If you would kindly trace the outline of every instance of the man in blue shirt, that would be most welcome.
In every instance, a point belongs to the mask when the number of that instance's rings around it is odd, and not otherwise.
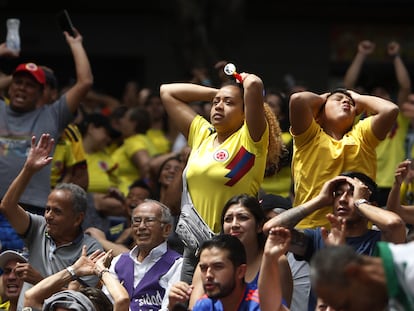
[[[246,253],[243,245],[237,237],[225,234],[214,236],[211,240],[207,240],[201,245],[199,264],[205,295],[197,301],[193,307],[193,311],[227,310],[248,311],[282,311],[287,309],[282,298],[278,262],[278,258],[287,251],[290,240],[290,234],[288,229],[278,227],[270,230],[263,254],[258,284],[258,288],[253,288],[245,282],[246,265]],[[171,289],[169,295],[169,309],[173,309],[177,302],[184,302],[190,298],[192,286],[180,280]]]

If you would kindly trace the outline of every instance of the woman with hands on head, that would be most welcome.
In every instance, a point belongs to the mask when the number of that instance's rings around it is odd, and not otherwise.
[[[263,82],[257,75],[246,73],[241,73],[242,83],[231,82],[223,85],[220,89],[202,86],[190,83],[179,83],[163,84],[160,89],[161,98],[168,114],[172,121],[186,138],[192,150],[188,159],[184,175],[194,207],[213,232],[220,232],[220,217],[222,208],[230,197],[242,193],[253,195],[257,194],[264,177],[267,161],[277,165],[281,147],[280,135],[276,135],[277,120],[272,113],[265,113],[265,106],[263,96]],[[189,104],[196,101],[212,102],[212,107],[210,113],[210,122],[195,112]],[[182,276],[190,283],[196,260],[193,251],[185,249],[183,258],[191,258],[188,271],[185,263]],[[272,121],[267,121],[273,117]]]
[[[399,109],[394,103],[379,97],[359,94],[353,91],[342,89],[335,89],[331,93],[317,94],[307,91],[292,94],[290,101],[290,112],[291,132],[294,138],[294,148],[292,164],[295,197],[293,206],[298,206],[317,196],[322,187],[324,182],[346,171],[355,171],[363,173],[375,180],[377,168],[376,153],[376,147],[386,136],[397,117]],[[307,217],[297,226],[302,229],[329,225],[325,216],[329,211],[328,205]],[[364,111],[370,116],[355,123],[358,115]]]

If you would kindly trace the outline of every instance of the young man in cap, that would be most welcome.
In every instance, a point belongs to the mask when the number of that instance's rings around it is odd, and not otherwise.
[[[10,250],[6,250],[0,254],[0,268],[3,272],[1,276],[1,281],[3,286],[4,294],[3,298],[7,298],[0,305],[0,310],[16,311],[17,309],[18,299],[23,285],[23,281],[18,275],[18,267],[20,263],[27,263],[27,259],[21,254],[15,251]]]
[[[8,187],[24,165],[33,135],[38,138],[44,133],[48,133],[57,141],[66,126],[71,122],[78,107],[92,86],[93,78],[88,58],[82,43],[83,39],[80,33],[76,31],[76,36],[72,37],[65,32],[66,40],[72,52],[76,71],[76,80],[72,87],[53,103],[42,107],[37,107],[38,103],[42,98],[46,80],[44,70],[39,66],[33,63],[19,64],[13,73],[11,83],[8,90],[9,104],[0,99],[0,151],[0,174],[1,178],[0,189],[0,201],[6,193]],[[28,211],[38,214],[43,215],[45,211],[45,206],[51,187],[50,177],[51,171],[51,165],[36,174],[36,178],[30,181],[19,199],[19,203]],[[15,234],[1,214],[0,219],[3,227]],[[0,238],[3,241],[4,234]]]
[[[48,133],[57,141],[66,126],[71,122],[78,107],[92,86],[93,78],[88,58],[82,43],[83,39],[80,33],[76,31],[75,38],[64,32],[65,38],[72,52],[76,73],[76,80],[72,87],[65,92],[59,99],[51,104],[37,108],[38,102],[42,99],[46,80],[44,69],[34,63],[25,63],[18,65],[13,73],[13,77],[8,90],[10,104],[0,100],[0,114],[4,117],[0,118],[0,147],[3,151],[0,156],[0,176],[2,176],[2,183],[0,183],[0,197],[2,199],[8,187],[19,172],[25,162],[31,143],[31,139],[33,135],[38,138],[44,133]],[[37,173],[36,178],[30,182],[21,197],[19,202],[29,211],[39,214],[43,214],[50,189],[50,166]]]

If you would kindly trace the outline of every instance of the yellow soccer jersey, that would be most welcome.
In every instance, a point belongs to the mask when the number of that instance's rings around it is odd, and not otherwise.
[[[163,154],[170,152],[171,148],[171,144],[170,142],[167,138],[162,130],[158,129],[149,129],[147,132],[147,136],[151,141],[156,150],[156,155]]]
[[[79,131],[78,127],[74,124],[69,124],[65,129],[56,145],[55,151],[53,156],[51,174],[51,186],[54,187],[57,183],[61,181],[65,175],[68,168],[78,164],[85,165],[86,161],[86,158],[83,146],[81,133]]]
[[[291,192],[291,185],[292,181],[291,174],[291,166],[285,166],[278,172],[272,176],[265,177],[262,183],[261,187],[264,192],[267,193],[278,195],[285,197],[289,197]],[[291,134],[285,131],[282,135],[282,139],[285,145],[289,144],[293,138]]]
[[[293,206],[295,207],[308,201],[318,195],[324,183],[346,171],[355,171],[363,173],[375,180],[377,167],[376,164],[376,154],[375,149],[380,141],[373,133],[371,129],[371,116],[354,125],[352,129],[341,140],[337,140],[326,134],[314,119],[309,128],[303,133],[294,137],[294,150],[292,164],[292,174],[294,182],[295,198]],[[329,227],[329,223],[326,218],[326,214],[332,211],[332,205],[318,210],[304,219],[298,224],[298,228],[314,228],[322,226]]]
[[[147,150],[150,156],[156,155],[156,150],[155,148],[147,136],[143,134],[137,134],[132,136],[125,139],[123,144],[115,150],[112,154],[112,158],[114,162],[118,164],[119,170],[119,179],[120,181],[119,188],[126,196],[128,193],[128,189],[131,184],[136,180],[141,178],[141,175],[139,171],[132,161],[132,158],[135,153],[141,150]]]
[[[250,195],[257,195],[259,189],[263,179],[265,169],[269,136],[268,126],[260,141],[256,142],[252,140],[245,124],[222,144],[217,147],[212,146],[216,136],[211,124],[198,115],[191,124],[188,142],[192,149],[187,165],[188,169],[186,174],[188,187],[194,206],[206,222],[215,233],[220,231],[220,220],[221,212],[226,202],[235,195],[246,193]]]
[[[385,139],[380,143],[376,149],[377,155],[377,175],[376,182],[378,187],[387,188],[391,188],[394,182],[394,176],[395,170],[400,162],[402,162],[405,158],[405,139],[408,132],[409,120],[400,113],[393,127],[387,135]]]
[[[72,152],[74,156],[76,163],[80,163],[85,161],[86,159],[86,155],[83,146],[82,136],[76,124],[69,124],[65,129],[63,134],[62,137],[63,139],[70,142],[72,148]]]
[[[118,187],[119,182],[118,175],[118,167],[117,163],[113,161],[112,157],[104,151],[101,151],[86,155],[87,159],[89,181],[88,192],[106,193],[110,187]]]
[[[70,142],[62,139],[59,139],[56,145],[55,150],[53,156],[51,171],[51,188],[55,187],[57,183],[61,182],[66,173],[67,168],[73,166],[76,162],[72,149]]]

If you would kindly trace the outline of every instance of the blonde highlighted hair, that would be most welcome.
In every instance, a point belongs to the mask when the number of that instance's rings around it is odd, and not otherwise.
[[[269,127],[269,141],[265,173],[265,177],[269,177],[275,175],[279,170],[279,162],[282,155],[286,148],[284,145],[282,138],[282,133],[279,122],[269,105],[265,101],[264,106],[265,117]]]

